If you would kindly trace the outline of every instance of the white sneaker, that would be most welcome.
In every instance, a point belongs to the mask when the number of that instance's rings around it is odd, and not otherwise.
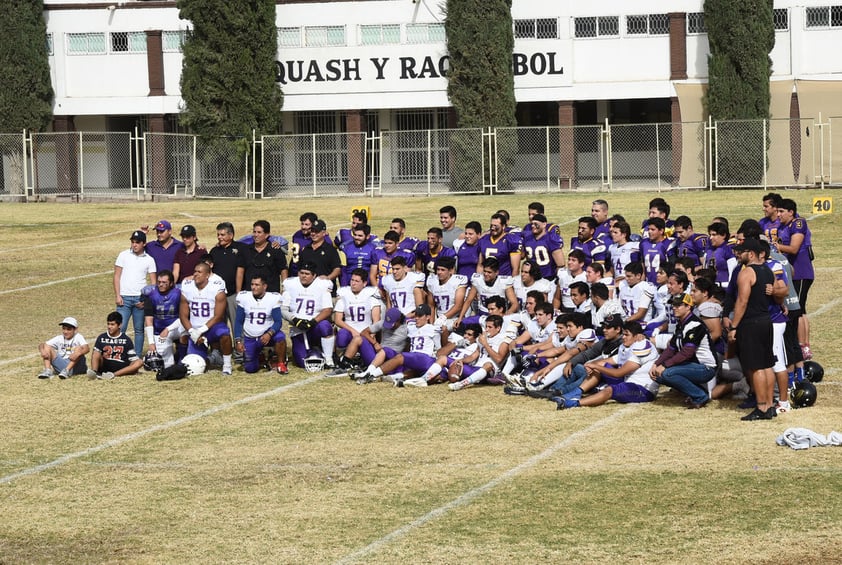
[[[778,415],[786,413],[791,411],[791,405],[789,401],[778,401],[775,408]]]
[[[98,374],[93,370],[92,369],[88,369],[86,374],[89,380],[94,380],[98,378]]]
[[[71,374],[65,369],[61,371],[60,371],[58,375],[59,378],[63,380],[71,378]]]
[[[115,378],[115,374],[112,372],[104,372],[99,375],[96,378],[100,380],[112,380]]]
[[[460,381],[455,382],[448,385],[449,389],[453,391],[457,391],[470,386],[473,384],[471,381],[466,378]]]
[[[428,383],[425,377],[418,377],[404,380],[404,385],[414,387],[427,387]]]
[[[225,376],[231,376],[233,371],[232,372],[232,367],[230,364],[226,366],[223,366],[222,371],[222,375]]]
[[[46,368],[40,373],[36,376],[40,379],[51,379],[55,376],[52,368]]]

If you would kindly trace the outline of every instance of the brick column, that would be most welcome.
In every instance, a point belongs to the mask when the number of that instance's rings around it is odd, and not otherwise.
[[[670,65],[670,80],[684,80],[688,78],[687,71],[686,27],[686,13],[669,13]]]
[[[150,89],[148,96],[165,96],[165,85],[162,44],[162,30],[146,30],[147,54],[148,76],[149,87]]]
[[[683,134],[681,120],[681,111],[678,97],[671,97],[671,115],[672,129],[671,133],[672,147],[672,166],[673,186],[678,186],[681,170],[683,146]]]
[[[165,194],[169,193],[171,184],[169,181],[167,171],[167,158],[166,143],[162,136],[156,136],[154,135],[149,138],[150,147],[147,147],[148,161],[148,189],[151,194]],[[147,115],[147,121],[150,134],[165,133],[166,129],[165,115],[161,114],[156,115]]]
[[[569,189],[573,188],[577,185],[575,136],[573,127],[575,124],[575,110],[573,105],[573,101],[558,101],[559,108],[558,113],[560,130],[559,131],[559,148],[560,168],[559,175],[561,178],[560,189]]]
[[[345,112],[345,119],[346,131],[348,135],[347,139],[348,163],[348,180],[349,192],[354,192],[359,193],[364,191],[365,181],[365,157],[366,151],[364,135],[365,127],[363,112],[362,110],[351,110]]]
[[[64,195],[79,194],[78,157],[78,138],[75,134],[75,124],[72,116],[55,116],[53,122],[53,130],[57,133],[56,140],[56,162],[57,194]],[[34,191],[38,192],[37,185]]]

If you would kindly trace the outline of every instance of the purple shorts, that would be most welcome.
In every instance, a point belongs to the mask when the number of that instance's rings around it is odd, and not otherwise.
[[[408,352],[403,354],[404,361],[403,366],[405,370],[412,370],[422,374],[434,364],[436,359],[434,357],[418,352]]]
[[[655,399],[655,395],[650,391],[642,386],[635,383],[625,382],[621,382],[616,384],[611,384],[612,390],[612,394],[611,399],[620,403],[637,403],[650,402]]]

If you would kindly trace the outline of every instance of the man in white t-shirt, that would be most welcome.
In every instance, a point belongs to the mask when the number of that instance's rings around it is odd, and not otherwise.
[[[130,239],[130,248],[121,252],[115,262],[113,281],[116,309],[122,316],[121,332],[126,332],[130,319],[134,329],[134,342],[138,355],[142,355],[144,340],[144,324],[145,320],[142,290],[148,284],[156,284],[157,267],[154,259],[145,252],[146,235],[143,231],[137,230],[132,233]]]
[[[90,346],[78,331],[78,321],[73,317],[66,317],[60,322],[61,334],[54,337],[39,345],[39,350],[43,363],[44,370],[40,373],[37,378],[46,379],[54,378],[56,370],[60,379],[66,379],[73,375],[84,374],[87,370],[85,357],[90,350]]]

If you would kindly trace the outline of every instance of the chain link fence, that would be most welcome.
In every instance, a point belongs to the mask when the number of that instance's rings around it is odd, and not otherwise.
[[[333,196],[351,193],[362,193],[366,182],[366,137],[364,133],[340,133],[336,134],[306,134],[265,136],[261,138],[261,159],[260,178],[263,197],[274,197]]]
[[[2,167],[2,174],[0,174],[0,194],[19,197],[25,196],[28,188],[26,180],[29,173],[25,168],[30,163],[24,157],[25,152],[24,147],[24,134],[0,134],[0,167]]]
[[[221,198],[271,198],[337,196],[356,194],[411,195],[551,192],[569,190],[631,190],[842,185],[842,116],[819,121],[809,118],[798,120],[731,120],[715,122],[632,124],[592,126],[384,131],[377,135],[361,133],[306,134],[263,136],[256,140],[232,139],[205,139],[189,134],[147,133],[140,140],[128,132],[0,134],[1,196],[132,196],[137,191],[150,195]]]

